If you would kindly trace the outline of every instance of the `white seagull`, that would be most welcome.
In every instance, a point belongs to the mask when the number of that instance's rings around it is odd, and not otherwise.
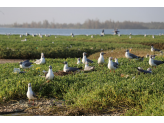
[[[89,59],[86,58],[86,54],[88,53],[83,52],[82,64],[83,63],[84,65],[86,61],[92,63],[93,63],[93,61]]]
[[[64,65],[63,71],[66,72],[68,72],[72,71],[73,72],[79,70],[81,68],[69,67],[68,68],[68,63],[66,61],[63,63]]]
[[[45,64],[46,63],[44,55],[44,53],[41,53],[41,58],[36,60],[34,63],[39,64]]]
[[[23,41],[27,41],[26,37],[24,40],[20,40]]]
[[[98,59],[98,64],[103,64],[105,62],[104,59],[103,55],[107,53],[105,53],[101,52],[100,55],[100,57]]]
[[[157,66],[164,63],[164,61],[161,61],[155,60],[151,57],[153,56],[151,54],[149,57],[149,65],[151,66],[155,66],[156,69],[156,65]]]
[[[126,50],[125,57],[129,59],[135,59],[142,58],[144,57],[137,56],[131,53],[129,53],[129,50]]]
[[[115,69],[119,68],[118,67],[118,64],[112,61],[112,59],[114,58],[110,57],[109,56],[108,67],[110,70],[114,70],[115,73]]]
[[[119,59],[115,58],[115,64],[116,62],[119,66],[118,60]]]
[[[150,68],[149,68],[146,70],[144,70],[140,67],[139,67],[136,69],[140,72],[143,72],[144,74],[148,73],[152,73],[152,69]]]
[[[30,68],[34,65],[30,65],[34,63],[29,62],[19,62],[20,66],[20,68],[27,69],[25,68]]]
[[[93,66],[89,66],[87,60],[85,63],[84,71],[90,71],[94,70],[94,67]]]
[[[54,78],[54,74],[52,70],[52,66],[49,66],[49,70],[48,73],[45,73],[46,78],[45,76],[46,80],[53,80]]]
[[[28,86],[27,96],[29,100],[29,104],[30,103],[30,99],[33,99],[33,106],[34,104],[34,99],[36,99],[36,95],[35,94],[32,90],[31,83],[29,83]]]
[[[81,63],[80,58],[77,58],[77,64],[81,64],[82,62]]]
[[[156,49],[154,48],[152,44],[151,46],[151,52],[160,51],[162,50]]]

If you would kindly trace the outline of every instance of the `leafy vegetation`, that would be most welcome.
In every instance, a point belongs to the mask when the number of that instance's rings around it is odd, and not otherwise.
[[[14,99],[26,99],[27,85],[31,82],[33,90],[39,98],[47,97],[45,98],[54,97],[58,99],[63,99],[73,108],[79,108],[88,111],[100,111],[107,108],[110,110],[117,109],[115,108],[127,109],[124,115],[164,115],[163,111],[164,109],[164,96],[163,98],[164,90],[164,80],[163,75],[164,68],[162,64],[153,69],[153,74],[141,74],[139,75],[135,67],[142,67],[144,70],[150,67],[148,63],[149,58],[145,58],[142,62],[138,62],[134,60],[129,61],[128,59],[124,58],[118,58],[119,64],[119,68],[115,70],[115,73],[110,71],[107,67],[108,58],[105,58],[105,64],[101,66],[97,64],[97,59],[91,59],[95,62],[90,65],[95,66],[95,71],[85,73],[87,72],[82,71],[73,75],[70,74],[65,76],[55,76],[55,79],[49,82],[47,82],[43,76],[45,74],[41,71],[45,70],[48,71],[48,66],[51,65],[53,72],[55,72],[63,70],[63,62],[67,61],[69,66],[73,67],[77,67],[76,60],[77,62],[77,57],[82,57],[82,52],[86,51],[87,53],[92,54],[101,51],[101,49],[109,51],[109,49],[114,51],[122,48],[124,49],[133,47],[134,49],[141,50],[149,49],[150,51],[150,46],[142,45],[142,43],[148,43],[148,45],[158,43],[164,43],[163,36],[156,36],[157,38],[153,39],[149,36],[145,37],[140,35],[134,36],[130,39],[125,35],[119,37],[111,35],[105,35],[104,37],[96,36],[92,39],[86,36],[75,36],[74,38],[65,36],[58,36],[56,40],[54,37],[55,36],[45,37],[40,42],[38,37],[32,37],[28,36],[26,42],[21,42],[18,35],[11,35],[9,40],[6,35],[0,35],[1,58],[3,53],[3,49],[7,47],[11,49],[10,56],[13,56],[12,48],[16,49],[20,48],[22,50],[21,53],[26,57],[28,53],[32,53],[30,58],[36,53],[35,58],[39,58],[41,51],[45,53],[46,60],[46,64],[42,65],[38,65],[34,64],[32,68],[24,70],[27,72],[24,74],[17,74],[13,73],[14,68],[19,68],[19,63],[12,63],[0,64],[0,103],[4,103],[6,101]],[[158,60],[163,60],[164,58],[158,55],[156,58]],[[47,56],[51,56],[52,53],[57,53],[51,58],[47,58]],[[65,47],[68,47],[67,52],[63,50]],[[64,56],[64,53],[68,53],[68,56]],[[81,52],[77,52],[79,47]],[[49,44],[53,42],[53,40],[54,44]],[[39,49],[35,49],[36,46]],[[31,60],[32,63],[35,60]],[[84,67],[84,65],[80,65],[80,66]],[[70,44],[72,46],[70,49]],[[16,56],[19,54],[15,54]]]

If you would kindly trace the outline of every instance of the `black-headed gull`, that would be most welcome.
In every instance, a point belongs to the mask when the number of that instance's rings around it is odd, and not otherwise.
[[[19,62],[20,66],[20,68],[23,68],[24,69],[32,67],[33,65],[32,64],[34,63],[28,62]]]
[[[34,104],[34,99],[36,99],[36,95],[35,94],[32,90],[31,83],[29,83],[28,86],[27,96],[29,100],[29,104],[30,102],[30,100],[33,99],[33,106]]]
[[[46,63],[44,55],[44,53],[41,53],[41,58],[36,60],[34,63],[39,64],[45,64]]]
[[[154,52],[155,54],[155,50],[156,51],[160,52],[162,50],[158,49],[156,49],[152,46],[154,45],[151,45],[151,52]]]
[[[68,67],[68,64],[65,60],[64,65],[63,71],[66,72],[72,71],[73,72],[79,70],[79,68],[72,67]]]
[[[100,57],[98,59],[98,64],[103,64],[105,62],[104,59],[103,55],[107,53],[105,53],[101,52],[100,55]]]
[[[142,58],[144,57],[137,56],[131,53],[129,53],[129,50],[126,50],[125,55],[126,58],[131,59],[135,59]]]
[[[115,64],[116,62],[119,66],[118,60],[119,59],[115,58]]]
[[[156,65],[157,66],[164,63],[164,61],[161,61],[155,60],[151,57],[153,56],[151,54],[149,57],[149,65],[151,66],[155,66],[156,69]]]
[[[49,68],[48,73],[45,73],[46,78],[45,76],[46,80],[53,80],[54,78],[54,74],[52,70],[52,66],[49,66]]]
[[[86,54],[88,53],[84,52],[83,53],[82,63],[85,64],[86,61],[92,63],[93,63],[93,61],[89,59],[86,58]]]
[[[77,58],[77,64],[81,64],[82,62],[81,63],[80,58]]]
[[[143,72],[144,74],[148,73],[152,73],[152,69],[150,68],[146,69],[148,70],[143,70],[141,67],[137,67],[137,69],[139,72]]]
[[[84,71],[93,71],[94,69],[94,67],[93,66],[89,66],[87,60],[85,63]]]
[[[117,63],[112,61],[112,59],[114,58],[110,57],[109,56],[108,67],[110,70],[114,70],[115,73],[115,69],[119,68],[118,67],[118,64]]]

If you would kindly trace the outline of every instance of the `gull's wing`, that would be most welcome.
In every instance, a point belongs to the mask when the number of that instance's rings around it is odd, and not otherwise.
[[[88,62],[93,63],[93,61],[89,59],[87,59]]]
[[[164,63],[164,61],[160,61],[154,60],[154,64],[159,65]]]

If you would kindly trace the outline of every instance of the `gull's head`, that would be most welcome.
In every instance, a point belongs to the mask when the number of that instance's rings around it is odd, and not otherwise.
[[[49,69],[52,69],[52,66],[50,64]]]
[[[44,58],[44,53],[41,53],[41,57]]]
[[[19,62],[19,64],[22,64],[22,62]]]
[[[100,55],[103,55],[107,53],[101,52]]]
[[[147,71],[152,71],[152,69],[150,68],[148,68]]]
[[[109,60],[112,60],[113,58],[114,57],[109,57]]]
[[[80,58],[77,58],[77,61],[80,61]]]
[[[28,87],[31,87],[31,83],[28,83]]]
[[[66,60],[63,64],[67,65],[65,64],[67,64]]]
[[[154,56],[150,55],[149,58],[152,58]]]
[[[138,69],[143,69],[140,67],[138,67]]]
[[[83,56],[87,55],[87,53],[85,52],[83,52]]]
[[[129,52],[128,48],[126,51],[125,49],[125,52]]]
[[[153,45],[151,45],[151,48],[153,48]]]

